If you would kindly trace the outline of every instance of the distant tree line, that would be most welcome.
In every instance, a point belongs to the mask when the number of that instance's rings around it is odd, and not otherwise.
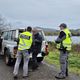
[[[48,36],[52,36],[60,34],[59,33],[59,31],[57,32],[58,31],[54,32],[47,32],[49,31],[45,32],[44,30],[45,35]]]
[[[44,31],[45,35],[48,36],[54,36],[58,35],[60,31],[58,30],[56,31],[51,32],[49,31]],[[71,30],[72,37],[73,36],[80,36],[80,29],[76,29],[78,30]]]
[[[72,36],[80,36],[80,29],[76,29],[78,30],[71,30]]]

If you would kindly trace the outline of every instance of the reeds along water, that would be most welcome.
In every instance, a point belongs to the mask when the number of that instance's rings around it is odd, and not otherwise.
[[[72,52],[80,53],[80,44],[72,44]]]

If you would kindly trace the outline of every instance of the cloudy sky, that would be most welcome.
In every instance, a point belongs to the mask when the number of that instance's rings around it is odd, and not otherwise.
[[[0,14],[6,17],[7,20],[15,24],[16,23],[20,24],[24,24],[34,26],[48,27],[53,28],[57,28],[57,26],[61,23],[67,23],[67,25],[71,28],[80,28],[80,0],[0,0]]]

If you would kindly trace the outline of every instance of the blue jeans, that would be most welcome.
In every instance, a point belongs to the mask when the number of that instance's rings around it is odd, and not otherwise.
[[[28,69],[29,57],[30,56],[27,50],[21,50],[23,51],[18,51],[17,56],[16,54],[17,58],[15,65],[14,70],[13,72],[14,76],[18,75],[19,66],[22,58],[23,57],[24,64],[23,67],[23,76],[27,76],[28,74]]]

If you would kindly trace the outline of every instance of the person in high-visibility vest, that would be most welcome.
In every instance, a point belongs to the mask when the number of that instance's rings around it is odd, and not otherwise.
[[[54,76],[59,79],[62,79],[67,77],[68,75],[68,56],[69,52],[71,49],[72,40],[71,39],[71,33],[69,29],[68,29],[66,24],[65,23],[61,23],[63,24],[59,24],[61,25],[59,26],[61,31],[60,32],[59,36],[58,37],[55,42],[56,42],[56,46],[58,50],[59,48],[60,54],[60,65],[61,71],[58,75]]]
[[[31,34],[32,28],[30,27],[31,26],[27,27],[27,31],[20,33],[19,37],[19,41],[18,48],[17,58],[14,69],[13,74],[14,74],[14,78],[18,78],[18,71],[19,67],[22,57],[23,57],[24,64],[23,67],[23,78],[29,77],[28,76],[28,65],[30,53],[29,52],[30,47],[31,49],[32,41],[32,32]]]

